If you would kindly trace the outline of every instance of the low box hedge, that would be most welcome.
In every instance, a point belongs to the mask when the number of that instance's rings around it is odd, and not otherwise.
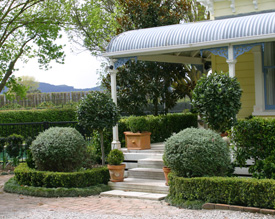
[[[240,178],[236,177],[208,177],[188,178],[178,177],[173,173],[169,173],[169,183],[170,187],[169,194],[167,199],[172,205],[181,206],[183,202],[186,202],[186,200],[201,200],[207,202],[226,204],[246,206],[255,207],[275,209],[275,180],[269,179]]]
[[[31,186],[23,186],[19,185],[13,177],[6,182],[4,186],[4,191],[9,193],[13,193],[31,196],[42,197],[77,197],[82,196],[80,197],[85,197],[93,195],[97,195],[101,193],[102,192],[109,191],[110,187],[107,185],[103,184],[99,184],[94,186],[82,188],[62,188],[64,187],[54,188],[37,187]]]
[[[81,188],[93,186],[99,184],[107,184],[109,180],[109,172],[107,167],[99,167],[91,169],[75,172],[58,172],[40,171],[33,169],[29,168],[26,163],[23,163],[16,167],[14,171],[15,175],[15,180],[21,185],[33,186],[37,187],[56,188],[60,187],[71,188]]]

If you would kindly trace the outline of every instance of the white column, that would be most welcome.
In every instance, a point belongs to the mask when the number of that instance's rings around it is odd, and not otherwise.
[[[262,68],[262,54],[261,47],[259,46],[252,48],[252,51],[254,55],[254,65],[255,83],[255,98],[254,113],[253,111],[252,115],[258,115],[265,110],[265,106],[264,89],[264,76]]]
[[[228,59],[226,61],[229,65],[229,75],[230,77],[234,77],[235,75],[235,65],[237,61],[238,60],[234,59],[234,55],[233,46],[231,45],[229,45],[228,50]]]
[[[110,62],[110,66],[111,84],[111,92],[113,101],[117,106],[117,96],[116,83],[116,79],[117,71],[118,70],[114,69],[114,64],[115,60],[112,59]],[[118,123],[117,125],[113,127],[113,139],[111,147],[113,151],[113,149],[119,149],[121,148],[121,144],[119,140],[118,133]]]

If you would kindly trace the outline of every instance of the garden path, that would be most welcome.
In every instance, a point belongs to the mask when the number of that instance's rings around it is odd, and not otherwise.
[[[163,201],[155,201],[134,199],[102,197],[96,196],[72,198],[43,198],[24,196],[16,194],[11,194],[3,192],[3,185],[12,175],[8,175],[6,176],[0,176],[0,218],[31,218],[35,219],[40,218],[115,218],[123,219],[134,218],[152,218],[156,219],[175,218],[186,218],[190,219],[209,218],[217,218],[221,219],[232,218],[259,218],[270,219],[275,217],[268,215],[256,214],[244,212],[213,210],[193,210],[181,209],[170,206]]]

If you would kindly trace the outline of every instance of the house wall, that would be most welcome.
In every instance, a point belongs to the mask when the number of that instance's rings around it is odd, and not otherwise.
[[[240,84],[243,91],[242,98],[241,97],[242,107],[237,117],[240,118],[244,118],[248,116],[252,115],[254,104],[255,106],[255,81],[254,76],[255,78],[254,69],[254,56],[252,52],[247,52],[237,58],[236,69],[236,76]],[[228,65],[225,58],[218,56],[212,55],[211,60],[212,58],[212,70],[215,71],[220,71],[227,72],[229,71],[228,66]]]
[[[232,16],[233,15],[244,14],[256,12],[271,10],[275,10],[275,1],[273,0],[257,0],[257,7],[256,9],[254,4],[252,0],[235,0],[235,12],[232,11],[232,2],[227,0],[223,0],[221,1],[214,1],[214,17]]]

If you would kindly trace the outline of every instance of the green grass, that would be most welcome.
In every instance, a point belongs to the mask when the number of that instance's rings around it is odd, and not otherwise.
[[[97,195],[101,193],[102,192],[110,190],[110,187],[106,185],[102,184],[85,188],[66,188],[62,187],[56,188],[49,188],[41,187],[25,186],[19,185],[13,177],[6,182],[4,186],[4,191],[9,193],[13,193],[31,196],[42,197],[85,197],[93,195]]]

